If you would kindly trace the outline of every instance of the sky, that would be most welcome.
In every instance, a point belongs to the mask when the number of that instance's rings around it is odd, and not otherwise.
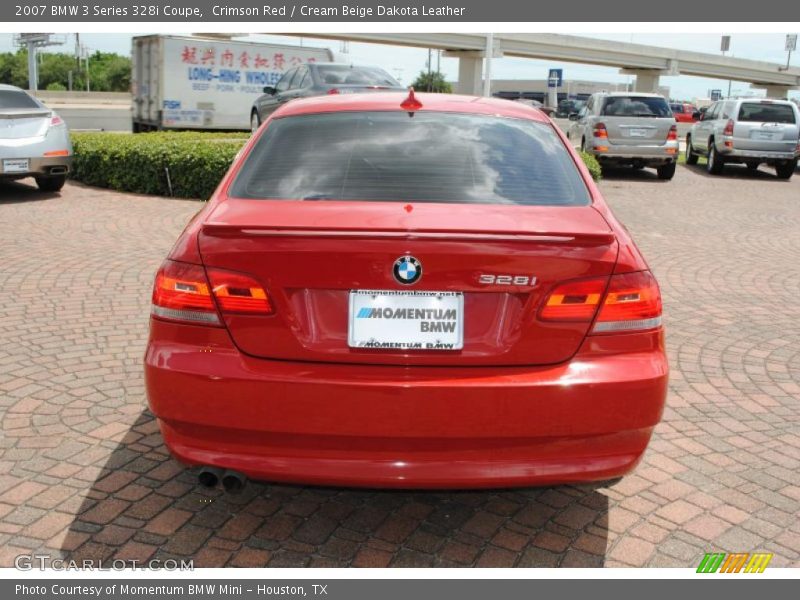
[[[492,76],[497,79],[545,79],[549,68],[564,68],[564,78],[612,83],[627,83],[631,76],[620,74],[615,68],[519,58],[502,58],[492,61]],[[428,51],[422,48],[409,48],[375,44],[349,43],[349,57],[353,62],[380,65],[403,83],[410,83],[426,66]],[[717,54],[720,50],[720,33],[619,34],[586,34],[586,36],[615,41],[682,49]],[[769,33],[765,34],[735,34],[731,36],[730,56],[785,64],[787,56],[784,49],[785,33]],[[669,87],[673,99],[688,100],[707,97],[711,88],[727,91],[728,81],[687,76],[661,77],[660,84]],[[81,33],[81,41],[90,49],[129,55],[132,36],[147,32],[124,34]],[[457,80],[458,59],[442,57],[440,62],[442,71],[449,81]],[[288,44],[297,44],[301,41],[295,37],[268,35],[253,35],[250,40]],[[302,38],[303,45],[327,47],[337,53],[341,50],[341,42],[308,38]],[[751,92],[749,83],[733,81],[731,87],[732,95],[745,95]],[[0,52],[14,50],[13,34],[0,34]],[[74,51],[75,35],[64,34],[65,46],[52,46],[51,51]],[[800,51],[792,55],[791,66],[800,66]],[[789,93],[791,97],[800,97],[800,90]],[[437,60],[435,52],[432,67],[436,68]]]

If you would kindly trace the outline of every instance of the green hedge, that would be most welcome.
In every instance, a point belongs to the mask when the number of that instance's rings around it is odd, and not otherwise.
[[[588,153],[583,151],[578,151],[581,157],[589,171],[594,181],[599,181],[602,176],[602,172],[601,167],[597,159],[592,155]]]
[[[236,154],[246,141],[248,133],[155,132],[138,134],[94,133],[72,133],[75,155],[71,177],[89,185],[136,193],[204,199],[210,196],[229,167]],[[596,182],[601,176],[600,165],[594,157],[586,153],[580,154]]]
[[[71,178],[90,185],[137,193],[205,199],[210,196],[229,167],[236,154],[249,137],[244,133],[159,132],[132,135],[109,133],[76,133],[72,135],[75,156]]]

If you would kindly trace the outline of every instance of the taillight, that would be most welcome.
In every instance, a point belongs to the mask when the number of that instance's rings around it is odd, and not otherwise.
[[[327,91],[328,96],[329,95],[335,95],[340,94],[340,93],[339,89],[335,88],[332,88]]]
[[[593,318],[606,287],[606,278],[601,278],[569,281],[558,286],[550,293],[540,313],[540,318],[549,321],[569,321],[588,322]]]
[[[649,271],[638,272],[616,275],[612,276],[598,316],[592,329],[592,333],[607,333],[636,330],[653,329],[661,326],[662,305],[659,287],[655,279]]]
[[[678,132],[677,125],[673,124],[670,129],[667,136],[667,141],[677,141],[678,139]]]
[[[151,313],[155,317],[166,320],[199,324],[216,325],[221,324],[217,308],[224,314],[268,315],[274,312],[267,293],[261,285],[249,276],[220,269],[208,269],[208,278],[202,266],[168,260],[158,270],[153,291]]]
[[[259,283],[250,277],[242,274],[219,269],[209,268],[208,273],[213,295],[216,299],[220,309],[224,313],[230,313],[262,315],[273,314],[273,309],[265,290]]]
[[[62,118],[57,115],[53,115],[51,118],[50,125],[52,126],[56,126],[64,124],[64,122]]]
[[[658,328],[661,324],[662,305],[659,289],[655,279],[648,270],[632,273],[613,275],[610,279],[600,278],[568,281],[557,286],[548,296],[539,314],[540,319],[547,321],[578,322],[590,322],[598,313],[591,333],[604,333],[625,332]]]
[[[216,325],[220,324],[219,317],[211,295],[210,287],[207,281],[204,270],[201,266],[168,260],[163,263],[156,276],[152,297],[151,314],[158,318],[175,321]]]
[[[606,127],[604,123],[596,123],[593,128],[593,134],[595,138],[601,138],[608,139],[608,133]]]
[[[733,136],[734,134],[734,122],[731,118],[727,122],[725,127],[723,131],[723,135],[729,136]]]

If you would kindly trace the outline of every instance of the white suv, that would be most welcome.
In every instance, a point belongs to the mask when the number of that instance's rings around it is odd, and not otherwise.
[[[787,100],[749,98],[719,101],[713,104],[691,128],[686,141],[686,164],[696,164],[699,156],[707,156],[707,172],[714,174],[721,173],[726,163],[742,163],[754,171],[762,162],[775,168],[777,176],[782,179],[790,179],[796,168],[800,151],[800,111],[795,104]]]

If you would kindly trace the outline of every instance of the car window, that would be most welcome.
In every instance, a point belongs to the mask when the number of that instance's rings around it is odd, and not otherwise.
[[[711,120],[716,119],[720,109],[720,103],[715,103],[708,109],[706,113],[705,120]]]
[[[296,69],[291,69],[286,72],[276,85],[276,91],[281,92],[286,91],[290,86],[293,77],[296,72]]]
[[[334,85],[362,85],[396,87],[403,87],[392,76],[382,69],[374,67],[362,67],[343,64],[341,65],[318,65],[317,69],[320,80],[323,84]]]
[[[42,108],[34,99],[24,92],[13,90],[0,90],[0,109],[15,109],[38,108]]]
[[[721,107],[721,118],[726,119],[730,119],[732,116],[735,109],[735,102],[724,102]]]
[[[341,112],[285,117],[274,120],[253,147],[231,189],[232,197],[270,199],[342,200],[543,205],[586,205],[590,203],[588,191],[567,148],[549,124],[494,116],[451,113],[378,111],[374,112]]]
[[[796,122],[795,111],[791,105],[787,104],[753,103],[744,102],[741,106],[739,110],[738,120],[748,122],[764,122],[793,124]]]
[[[657,117],[668,117],[672,116],[669,106],[663,98],[647,96],[609,96],[605,100],[601,114],[605,116]]]
[[[299,67],[297,73],[293,79],[289,89],[299,89],[305,87],[305,83],[307,78],[308,73],[308,69],[304,67]]]
[[[684,109],[683,105],[679,104],[670,104],[670,107],[674,114],[675,113],[683,113]]]

